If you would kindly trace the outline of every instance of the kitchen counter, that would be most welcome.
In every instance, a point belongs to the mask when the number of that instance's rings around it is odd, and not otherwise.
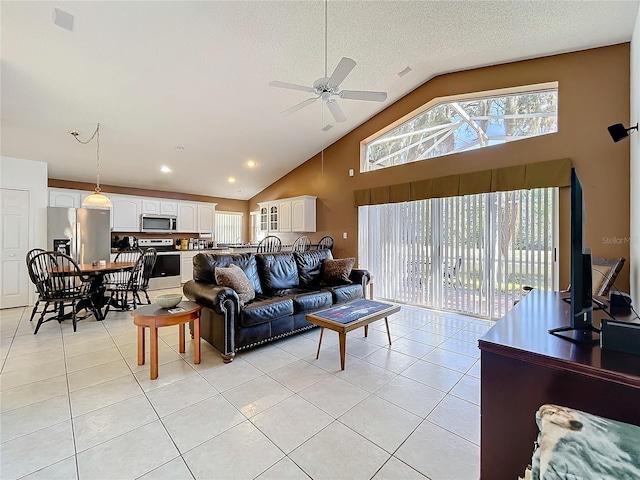
[[[226,247],[213,247],[215,248],[211,248],[196,250],[184,250],[180,249],[170,250],[171,251],[175,251],[176,253],[187,252],[215,252],[226,251],[230,250]],[[116,248],[111,248],[111,252],[112,254],[116,254],[120,252],[120,249]]]
[[[204,253],[208,252],[213,253],[222,251],[226,251],[230,250],[226,247],[214,247],[210,248],[202,249],[182,250],[184,249],[174,250],[177,252],[191,252],[198,253],[202,252]]]

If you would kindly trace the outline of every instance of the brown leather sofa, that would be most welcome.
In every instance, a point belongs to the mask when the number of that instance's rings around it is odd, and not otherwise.
[[[320,286],[323,259],[332,258],[331,249],[304,252],[246,254],[219,254],[199,253],[193,259],[194,271],[193,280],[187,282],[183,288],[185,296],[203,306],[201,314],[201,337],[218,349],[226,363],[231,362],[237,351],[246,349],[315,327],[305,319],[306,314],[346,302],[365,297],[365,289],[370,277],[367,270],[352,269],[350,276],[352,284],[333,286]],[[237,293],[233,289],[216,285],[214,268],[228,266],[232,263],[241,268],[250,280],[256,292],[256,299],[241,306]]]

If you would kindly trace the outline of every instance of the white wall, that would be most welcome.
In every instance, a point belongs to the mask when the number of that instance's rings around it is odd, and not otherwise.
[[[48,171],[46,162],[27,160],[10,157],[0,157],[0,188],[9,188],[29,191],[30,204],[29,209],[30,220],[29,225],[29,248],[46,248],[47,234],[47,215],[46,208],[48,204]],[[33,295],[33,289],[30,289],[30,295]],[[32,304],[32,297],[29,304]]]
[[[640,305],[640,131],[636,131],[629,136],[630,146],[630,175],[631,179],[630,192],[630,281],[633,304]],[[630,89],[630,126],[639,122],[640,118],[640,11],[637,16],[631,44],[630,64],[631,68]]]

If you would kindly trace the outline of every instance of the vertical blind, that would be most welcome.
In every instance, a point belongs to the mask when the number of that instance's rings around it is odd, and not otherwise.
[[[243,215],[242,213],[234,212],[216,212],[214,231],[214,238],[217,243],[238,243],[242,241]]]
[[[545,289],[557,288],[557,266],[555,255],[557,244],[557,187],[499,192],[359,207],[359,264],[373,273],[376,296],[390,300],[467,313],[488,318],[500,318],[521,296],[525,285]]]

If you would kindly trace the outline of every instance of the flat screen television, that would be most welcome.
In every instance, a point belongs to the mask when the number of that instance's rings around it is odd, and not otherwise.
[[[576,172],[572,168],[571,179],[571,252],[570,319],[570,325],[550,330],[549,332],[568,340],[579,343],[597,343],[599,330],[592,325],[593,302],[592,295],[592,277],[591,250],[584,247],[584,235],[585,221],[584,200],[582,187]]]

